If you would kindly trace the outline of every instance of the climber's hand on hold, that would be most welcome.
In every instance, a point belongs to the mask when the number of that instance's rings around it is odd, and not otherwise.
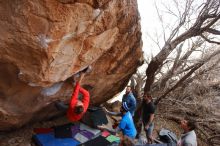
[[[81,82],[85,75],[85,73],[81,73],[79,79],[79,84]]]

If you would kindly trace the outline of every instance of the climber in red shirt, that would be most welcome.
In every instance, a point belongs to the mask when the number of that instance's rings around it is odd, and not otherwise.
[[[85,89],[81,87],[80,88],[80,83],[85,74],[91,71],[91,67],[90,66],[85,69],[79,72],[78,75],[80,75],[79,80],[76,84],[70,101],[69,106],[66,105],[62,102],[56,103],[56,107],[60,110],[67,110],[67,116],[69,120],[73,122],[78,121],[79,121],[87,110],[89,105],[90,100],[90,96],[88,91]],[[82,101],[78,99],[78,96],[80,92],[83,96]],[[74,76],[74,81],[76,80],[76,76]]]
[[[84,75],[84,74],[85,73],[81,74],[80,79],[76,84],[74,91],[73,91],[69,107],[67,111],[67,116],[70,121],[77,121],[81,119],[83,115],[87,110],[89,105],[90,97],[89,92],[83,88],[79,86],[81,85],[79,84],[81,80]],[[79,92],[83,94],[83,97],[82,101],[78,100],[78,98]]]

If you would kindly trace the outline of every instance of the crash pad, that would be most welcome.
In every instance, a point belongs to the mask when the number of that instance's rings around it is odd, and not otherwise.
[[[48,133],[46,134],[37,134],[33,136],[33,138],[35,142],[38,146],[75,146],[79,144],[79,142],[78,142],[72,138],[55,138],[53,133]]]
[[[86,142],[87,143],[80,144],[77,146],[107,146],[111,144],[110,142],[106,140],[103,136],[99,136],[91,140]]]
[[[114,142],[119,143],[120,142],[120,138],[113,135],[109,135],[106,139],[107,140],[111,143]]]
[[[72,134],[71,127],[74,125],[72,123],[68,123],[68,124],[57,126],[54,127],[54,134],[56,138],[72,138]]]
[[[97,129],[92,128],[82,123],[80,123],[80,130],[86,130],[94,134],[95,135],[99,134],[101,131]]]
[[[90,107],[83,117],[82,120],[83,124],[84,122],[85,124],[95,128],[99,125],[106,124],[108,123],[108,120],[106,114],[102,108],[98,107],[94,107],[92,108]]]

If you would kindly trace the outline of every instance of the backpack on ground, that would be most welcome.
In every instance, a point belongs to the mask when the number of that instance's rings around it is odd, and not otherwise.
[[[177,143],[178,140],[176,135],[172,132],[169,130],[162,128],[159,133],[159,137],[162,142],[167,143]]]

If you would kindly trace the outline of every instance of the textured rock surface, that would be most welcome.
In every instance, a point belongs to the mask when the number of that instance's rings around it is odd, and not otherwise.
[[[141,61],[142,55],[141,49],[142,45],[138,11],[136,0],[37,0],[21,0],[17,1],[11,0],[0,1],[0,99],[0,130],[8,130],[8,129],[21,126],[28,122],[44,119],[57,114],[53,102],[58,99],[64,99],[68,100],[72,91],[72,87],[71,83],[68,79],[77,72],[89,65],[93,65],[93,71],[83,79],[82,85],[90,86],[91,99],[91,104],[99,104],[107,100],[120,91],[127,83],[131,75],[135,72]]]

